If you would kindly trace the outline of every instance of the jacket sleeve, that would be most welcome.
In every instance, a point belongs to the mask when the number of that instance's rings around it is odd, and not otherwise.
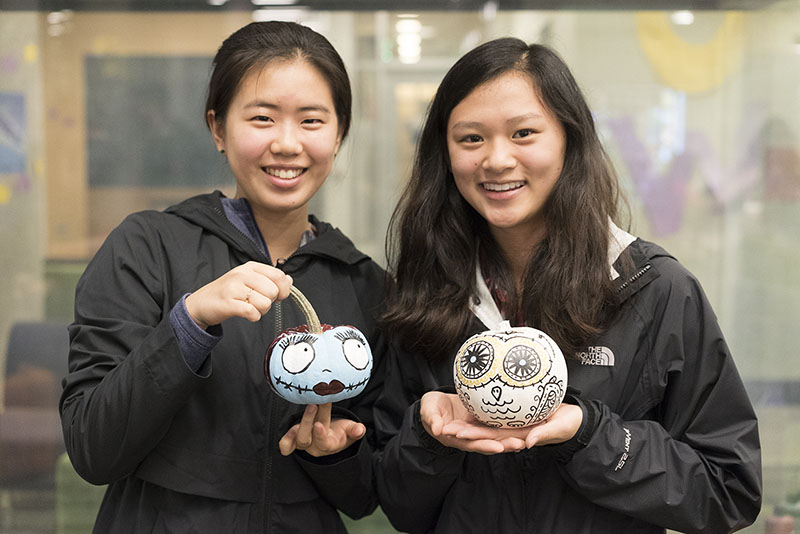
[[[109,483],[130,474],[157,444],[165,433],[173,416],[203,381],[204,377],[192,371],[183,360],[170,324],[168,311],[174,303],[167,302],[162,283],[164,277],[158,238],[141,217],[131,216],[114,230],[85,270],[76,288],[75,321],[70,327],[69,372],[63,382],[63,391],[59,404],[66,447],[75,469],[87,480],[96,484]],[[210,371],[210,361],[197,372],[207,375]]]
[[[295,451],[294,455],[300,465],[311,478],[321,495],[331,504],[353,519],[359,519],[372,513],[377,508],[377,497],[373,488],[372,446],[369,439],[365,437],[339,453],[322,457],[314,457],[302,451]],[[358,421],[354,414],[334,409],[333,418],[342,417]]]
[[[670,529],[688,533],[729,533],[752,523],[761,509],[761,478],[760,447],[756,417],[713,312],[698,282],[688,275],[685,279],[661,280],[658,284],[667,298],[646,310],[634,303],[642,322],[652,321],[649,355],[640,386],[651,391],[649,398],[659,398],[661,403],[648,409],[641,419],[625,420],[601,402],[589,401],[598,416],[598,424],[586,447],[578,451],[562,468],[564,477],[574,488],[596,504]]]
[[[402,532],[417,533],[430,532],[435,526],[444,500],[450,488],[459,476],[466,453],[440,444],[424,430],[419,417],[419,399],[425,392],[443,385],[444,381],[432,372],[428,364],[420,357],[392,350],[387,367],[385,388],[375,406],[375,417],[379,451],[375,456],[376,474],[375,478],[380,505],[393,526]]]

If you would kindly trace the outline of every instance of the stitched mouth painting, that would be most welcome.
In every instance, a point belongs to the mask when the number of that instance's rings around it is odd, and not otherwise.
[[[457,392],[464,405],[477,420],[489,426],[513,428],[529,426],[546,420],[562,403],[567,387],[567,367],[562,352],[553,340],[545,333],[531,327],[511,327],[509,321],[504,321],[497,330],[489,330],[470,337],[460,348],[454,361],[454,380]]]
[[[365,336],[353,326],[332,326],[328,324],[321,324],[311,304],[297,288],[292,286],[290,295],[302,310],[308,324],[282,331],[273,341],[267,351],[265,359],[265,374],[272,389],[285,400],[297,404],[321,404],[343,400],[357,395],[363,391],[370,378],[373,362],[371,350]]]

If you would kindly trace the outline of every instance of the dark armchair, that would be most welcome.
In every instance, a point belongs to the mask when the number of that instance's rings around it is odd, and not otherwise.
[[[69,344],[66,322],[19,322],[12,326],[7,347],[3,407],[0,413],[0,480],[4,483],[29,480],[42,476],[52,477],[57,458],[64,448],[58,409],[58,401],[61,389],[60,380],[66,375]]]

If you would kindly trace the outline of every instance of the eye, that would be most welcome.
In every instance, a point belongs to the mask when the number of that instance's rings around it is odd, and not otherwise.
[[[523,138],[527,137],[536,133],[533,129],[525,128],[527,129],[521,129],[514,133],[512,137],[515,138]]]
[[[282,354],[282,363],[285,370],[292,374],[297,374],[306,370],[315,358],[315,351],[310,341],[305,340],[294,343],[291,343],[286,346]]]
[[[493,360],[494,352],[493,348],[487,341],[479,340],[468,346],[461,360],[461,371],[464,377],[471,379],[475,379],[485,374],[490,369]]]
[[[505,371],[509,376],[518,381],[524,381],[529,379],[538,373],[541,367],[541,361],[536,351],[529,347],[522,345],[518,345],[511,348],[506,355],[503,361],[503,366]]]
[[[483,141],[483,139],[480,135],[474,134],[468,134],[470,135],[463,136],[460,140],[461,143],[478,143],[482,141]]]
[[[365,369],[369,363],[370,355],[365,341],[354,330],[348,330],[344,332],[337,333],[335,337],[342,342],[342,349],[345,357],[350,365],[359,370]]]
[[[257,115],[250,119],[256,122],[273,122],[271,118],[267,116],[261,115]]]
[[[369,355],[365,346],[359,339],[348,339],[343,344],[343,350],[345,357],[350,364],[358,370],[362,370],[366,368],[369,362]]]

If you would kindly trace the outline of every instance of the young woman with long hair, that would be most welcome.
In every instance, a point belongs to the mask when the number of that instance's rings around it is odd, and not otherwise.
[[[383,320],[403,350],[388,361],[386,386],[376,405],[376,422],[384,449],[378,461],[377,482],[382,507],[398,530],[417,533],[528,532],[577,534],[662,533],[668,528],[684,532],[727,533],[751,523],[759,512],[761,499],[760,450],[756,418],[712,310],[697,280],[662,248],[623,231],[619,207],[622,201],[615,172],[598,138],[591,112],[567,65],[548,47],[505,38],[488,42],[467,53],[447,72],[432,102],[421,134],[412,175],[392,218],[387,248],[395,285]],[[526,428],[498,429],[478,424],[453,392],[453,360],[459,345],[473,333],[497,328],[503,320],[541,330],[553,337],[567,358],[569,390],[559,409],[545,422]]]

